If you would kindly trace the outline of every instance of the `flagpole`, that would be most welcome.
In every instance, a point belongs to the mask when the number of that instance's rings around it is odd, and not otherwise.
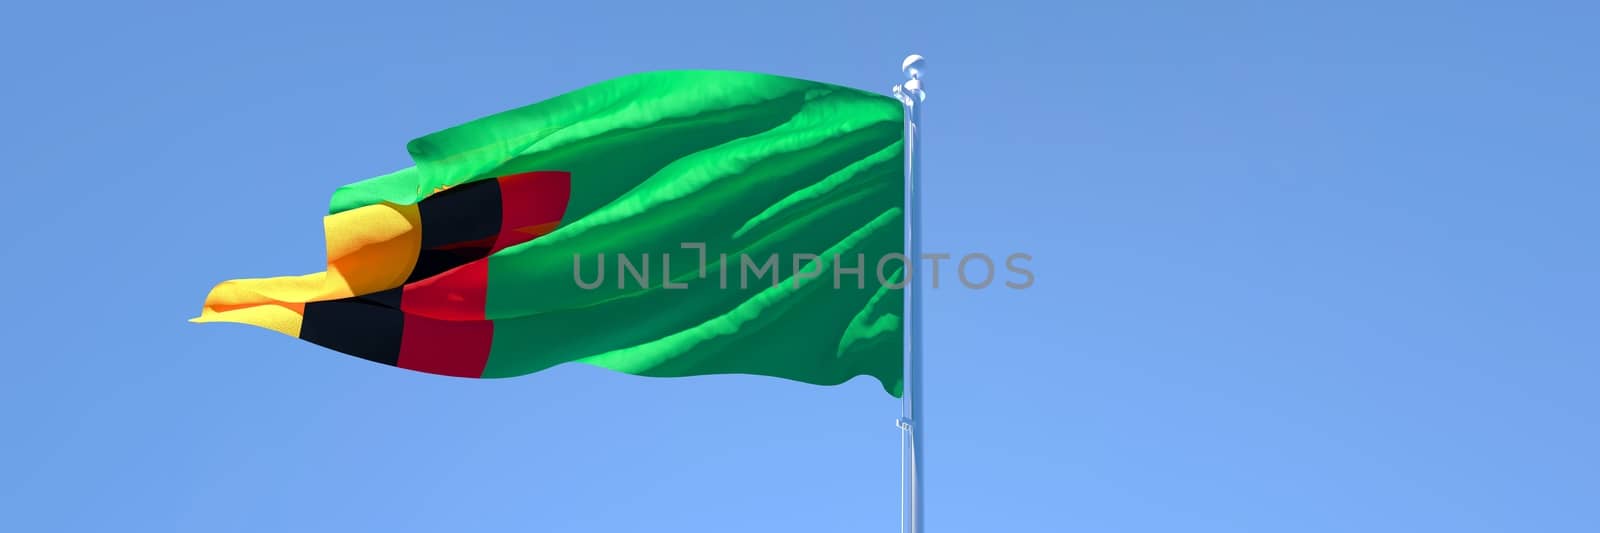
[[[919,264],[922,253],[922,224],[920,140],[921,108],[925,98],[921,78],[925,68],[925,60],[921,55],[913,54],[903,60],[902,71],[908,81],[894,86],[894,94],[904,105],[905,143],[905,244],[908,256],[906,277],[909,293],[904,305],[904,363],[902,415],[897,424],[902,431],[902,453],[910,456],[902,458],[902,528],[905,533],[924,533],[924,512],[923,499],[925,443],[926,436],[923,403],[922,305],[923,295]]]

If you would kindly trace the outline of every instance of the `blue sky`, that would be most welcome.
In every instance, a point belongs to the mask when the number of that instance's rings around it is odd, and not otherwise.
[[[828,389],[760,377],[641,378],[573,364],[515,380],[462,381],[383,368],[257,328],[188,324],[212,283],[228,278],[316,271],[323,256],[320,216],[334,187],[408,165],[403,143],[422,134],[629,72],[669,68],[753,69],[888,92],[907,52],[929,56],[925,209],[928,251],[1032,254],[1033,288],[968,291],[953,283],[928,294],[928,518],[933,531],[1589,532],[1600,528],[1600,346],[1597,303],[1600,106],[1593,3],[1347,2],[1291,6],[1276,2],[868,3],[842,0],[771,5],[743,2],[398,3],[36,3],[10,7],[0,23],[7,204],[0,214],[9,304],[0,313],[7,370],[0,374],[0,410],[7,424],[0,461],[0,530],[17,531],[891,531],[898,526],[897,403],[866,378]]]

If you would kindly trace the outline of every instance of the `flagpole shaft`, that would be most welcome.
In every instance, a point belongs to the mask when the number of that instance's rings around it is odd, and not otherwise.
[[[922,324],[923,291],[918,266],[922,255],[922,224],[920,134],[922,102],[925,98],[921,78],[925,65],[922,56],[913,54],[903,61],[902,70],[908,80],[894,88],[895,94],[905,106],[905,230],[908,261],[907,288],[910,292],[905,302],[903,405],[900,425],[907,437],[909,458],[904,466],[907,473],[902,480],[906,508],[902,509],[904,529],[908,533],[924,533],[925,522],[923,505],[926,445],[923,379]]]

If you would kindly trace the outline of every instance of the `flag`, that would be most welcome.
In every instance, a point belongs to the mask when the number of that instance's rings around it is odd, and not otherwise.
[[[876,378],[890,395],[901,396],[903,287],[910,275],[904,254],[903,110],[894,98],[829,84],[764,74],[726,71],[658,71],[625,76],[417,138],[406,145],[415,166],[338,188],[325,218],[326,270],[309,275],[224,281],[212,289],[196,322],[234,322],[263,327],[360,358],[426,373],[475,378],[517,377],[570,361],[638,375],[665,377],[737,373],[771,376],[829,386],[863,375]]]

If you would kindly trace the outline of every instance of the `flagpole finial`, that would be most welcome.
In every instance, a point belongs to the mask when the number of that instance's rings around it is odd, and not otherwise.
[[[926,67],[926,60],[920,54],[911,54],[904,59],[902,65],[902,69],[908,80],[916,80],[920,79],[922,72]]]
[[[926,70],[926,60],[920,54],[913,54],[906,57],[902,63],[902,69],[907,81],[894,87],[895,96],[908,104],[920,103],[927,98],[923,88],[922,77]]]

